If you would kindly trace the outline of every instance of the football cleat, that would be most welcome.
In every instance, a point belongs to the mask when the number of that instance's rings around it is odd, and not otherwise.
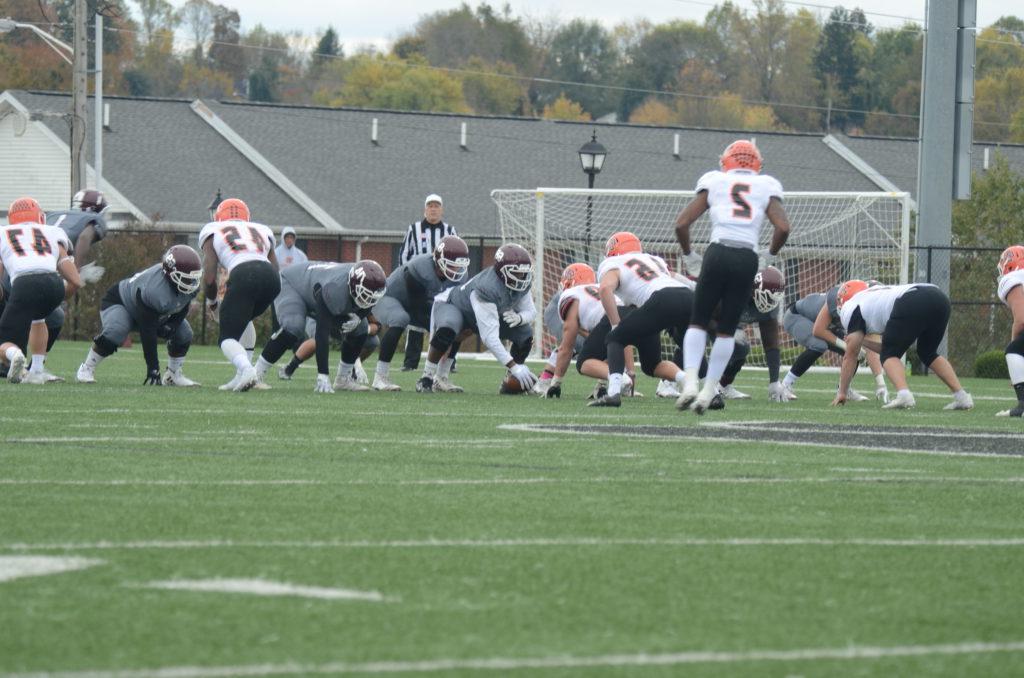
[[[278,374],[279,379],[284,380],[291,380],[293,377],[293,373],[289,372],[287,366],[279,367]]]
[[[678,398],[681,394],[674,381],[664,380],[665,379],[659,381],[656,391],[656,396],[660,398]]]
[[[588,400],[597,400],[603,397],[607,394],[607,384],[604,380],[599,380],[596,384],[593,392],[588,396]]]
[[[357,358],[353,368],[353,377],[358,383],[366,385],[369,384],[369,379],[360,359]]]
[[[691,410],[700,417],[709,409],[715,395],[717,395],[717,389],[714,385],[706,384],[691,405]]]
[[[995,416],[1000,417],[1015,417],[1019,418],[1024,417],[1024,402],[1018,402],[1017,406],[1014,408],[998,412]]]
[[[847,390],[847,400],[851,402],[861,402],[868,401],[869,398],[858,392],[851,387]]]
[[[29,371],[23,376],[22,383],[26,384],[41,385],[47,383],[45,375],[42,371]]]
[[[394,392],[401,391],[401,387],[398,385],[392,382],[386,377],[382,377],[379,375],[375,375],[372,386],[372,389],[378,391],[387,391]]]
[[[974,405],[973,398],[969,393],[964,392],[962,393],[954,394],[954,398],[952,402],[943,407],[944,410],[968,410],[973,409]]]
[[[433,385],[433,392],[456,393],[460,393],[464,392],[464,388],[452,383],[446,378],[435,378]]]
[[[66,382],[64,378],[49,372],[44,368],[43,373],[46,383],[61,383]]]
[[[588,402],[588,407],[621,407],[621,398],[619,394],[611,395],[605,394],[589,403]]]
[[[26,359],[24,354],[19,349],[16,356],[10,361],[10,365],[8,373],[8,379],[9,383],[16,384],[21,382],[25,375],[25,365]]]
[[[335,390],[357,392],[368,391],[372,389],[368,386],[360,383],[356,380],[349,377],[340,378],[335,378],[334,387]]]
[[[171,370],[169,367],[164,373],[162,380],[163,385],[167,386],[190,387],[197,387],[201,385],[185,376],[181,370]]]
[[[724,399],[750,399],[751,396],[738,390],[731,382],[729,385],[720,388],[719,392]]]
[[[236,371],[236,372],[232,379],[228,382],[218,387],[219,390],[224,391],[233,391],[239,380],[242,372]]]
[[[676,409],[683,411],[689,409],[699,395],[700,391],[697,382],[688,380],[685,384],[682,392],[676,401]]]
[[[420,378],[417,382],[416,387],[416,391],[420,393],[433,393],[433,388],[434,380],[430,377],[425,376]]]
[[[721,393],[716,393],[710,402],[708,408],[710,410],[720,410],[725,409],[725,401]]]
[[[232,390],[235,392],[245,392],[251,390],[256,387],[259,382],[259,378],[254,367],[248,366],[237,375],[237,382]]]
[[[898,393],[896,397],[881,407],[884,409],[909,409],[915,407],[916,402],[912,394],[902,395]]]
[[[79,367],[76,373],[76,382],[81,383],[96,383],[96,381],[93,370],[89,368],[83,363]]]

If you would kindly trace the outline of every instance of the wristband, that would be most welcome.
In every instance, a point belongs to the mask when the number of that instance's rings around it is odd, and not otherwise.
[[[835,342],[835,346],[844,351],[844,354],[847,350],[847,345],[845,341],[841,338],[837,338]]]
[[[562,378],[557,376],[555,376],[551,378],[550,382],[550,386],[558,386],[562,383]]]
[[[885,377],[883,373],[879,373],[878,375],[875,375],[875,382],[878,387],[883,387],[886,385],[885,381]]]

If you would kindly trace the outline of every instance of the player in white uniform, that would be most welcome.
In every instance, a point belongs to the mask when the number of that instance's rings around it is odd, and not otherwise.
[[[250,222],[250,211],[242,200],[231,198],[220,203],[215,214],[215,220],[204,227],[199,236],[199,243],[204,256],[203,279],[208,307],[213,311],[220,305],[219,323],[220,327],[219,344],[226,357],[236,368],[236,377],[220,388],[224,390],[245,391],[257,385],[259,378],[245,347],[239,341],[251,321],[263,313],[272,303],[280,291],[280,280],[274,249],[275,239],[271,229],[264,225]],[[228,279],[224,299],[218,300],[217,269],[218,263],[228,271]]]
[[[71,245],[66,233],[58,227],[45,224],[45,215],[38,202],[31,198],[18,198],[8,208],[8,226],[0,228],[0,279],[7,272],[11,279],[11,292],[0,317],[0,359],[8,364],[8,382],[46,383],[43,368],[44,354],[33,354],[29,376],[25,376],[25,353],[32,323],[43,323],[46,317],[83,284],[72,258],[68,255]]]
[[[606,258],[598,269],[601,301],[612,329],[606,338],[609,381],[607,394],[588,405],[599,407],[620,407],[625,365],[625,346],[630,345],[636,347],[644,374],[662,379],[671,379],[682,385],[684,372],[672,362],[661,359],[661,332],[668,330],[678,344],[692,308],[693,282],[673,276],[662,258],[643,252],[639,239],[632,233],[624,231],[612,235],[606,243]],[[619,317],[619,299],[626,305],[635,306],[636,310],[624,318]]]
[[[915,406],[915,399],[909,390],[901,358],[916,340],[919,359],[953,392],[953,402],[945,406],[945,410],[967,410],[973,408],[973,399],[962,387],[950,362],[937,352],[946,330],[951,309],[948,297],[936,286],[924,283],[903,285],[870,287],[862,280],[849,280],[840,286],[837,296],[840,321],[845,332],[847,349],[842,362],[839,390],[832,405],[843,405],[848,398],[848,389],[857,368],[858,356],[862,344],[879,354],[885,372],[897,390],[896,398],[882,406],[886,409],[907,409]],[[868,337],[874,334],[882,334],[879,342]]]
[[[782,186],[774,177],[760,174],[763,157],[751,141],[739,140],[728,145],[720,159],[721,171],[708,172],[698,180],[695,198],[683,209],[676,221],[676,234],[686,259],[688,273],[699,273],[692,316],[684,340],[686,383],[676,404],[679,409],[692,408],[695,413],[703,414],[714,397],[717,385],[732,355],[735,343],[734,335],[741,315],[751,296],[754,278],[758,271],[758,249],[761,229],[766,218],[774,227],[769,253],[774,256],[786,242],[790,229],[789,221],[782,206]],[[709,210],[712,227],[710,242],[701,267],[699,256],[691,250],[690,227],[702,215]],[[720,305],[715,338],[711,351],[704,389],[700,390],[698,374],[707,339],[707,328],[716,309]]]
[[[1024,416],[1024,246],[1015,245],[1006,249],[1001,255],[998,266],[1000,277],[998,283],[998,296],[1010,310],[1012,315],[1011,340],[1005,350],[1005,357],[1010,377],[1018,402],[1015,408],[1001,412],[996,416],[1005,416],[1020,417]]]

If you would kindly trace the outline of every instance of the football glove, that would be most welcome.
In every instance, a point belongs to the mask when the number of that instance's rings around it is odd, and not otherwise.
[[[561,379],[558,377],[553,377],[550,384],[543,397],[548,398],[560,398],[562,393],[561,386]]]
[[[531,389],[536,381],[536,377],[532,373],[525,365],[519,364],[514,364],[510,369],[511,374],[519,381],[523,389],[527,390]]]
[[[350,333],[356,329],[361,321],[360,317],[353,313],[350,313],[347,320],[341,323],[340,328],[343,333]]]
[[[105,268],[93,262],[86,264],[79,270],[79,274],[84,284],[90,284],[98,282],[101,279],[105,272]]]
[[[162,381],[159,368],[155,369],[149,369],[143,383],[145,385],[162,386]]]
[[[505,312],[501,315],[504,321],[509,327],[517,327],[526,324],[521,314],[515,311],[510,310]]]
[[[208,298],[206,300],[206,306],[210,313],[215,317],[219,306],[219,299],[215,298],[212,299]]]
[[[769,384],[768,391],[770,400],[774,402],[787,402],[788,400],[785,387],[779,382],[773,382]]]
[[[316,393],[334,393],[334,389],[329,375],[322,374],[318,374],[315,389],[314,389]]]
[[[702,264],[702,256],[692,249],[691,253],[683,255],[686,272],[689,275],[695,277],[699,276]]]
[[[875,393],[876,399],[880,401],[884,404],[887,404],[889,400],[889,395],[884,375],[880,374],[876,376],[876,386]]]

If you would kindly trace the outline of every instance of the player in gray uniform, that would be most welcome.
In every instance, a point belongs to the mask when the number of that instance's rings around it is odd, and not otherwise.
[[[375,261],[363,260],[348,264],[315,261],[294,264],[280,271],[281,289],[273,304],[274,331],[256,364],[257,375],[261,381],[269,369],[288,349],[296,347],[306,335],[306,318],[312,317],[316,319],[315,352],[318,370],[316,392],[333,393],[335,388],[351,391],[370,390],[352,378],[352,370],[369,333],[367,319],[373,307],[385,293],[386,277],[382,268]],[[332,331],[339,331],[343,336],[341,362],[338,369],[338,378],[332,386],[329,376],[330,339]]]
[[[403,332],[410,326],[425,331],[429,327],[431,310],[435,296],[464,281],[470,263],[469,248],[459,236],[449,235],[440,241],[432,254],[417,255],[398,268],[388,277],[386,294],[373,309],[373,315],[382,325],[388,328],[382,339],[373,384],[374,390],[399,391],[400,387],[389,379],[391,362]],[[434,388],[442,391],[457,387],[446,379],[436,381]],[[452,346],[449,359],[454,360],[457,344]]]
[[[787,309],[782,322],[786,331],[805,350],[797,357],[782,383],[789,399],[795,399],[794,387],[798,379],[826,352],[831,350],[841,356],[845,354],[845,331],[840,323],[837,300],[839,284],[824,293],[814,293],[801,298]],[[888,402],[888,393],[878,354],[868,351],[867,360],[876,380],[875,397],[884,402]],[[831,342],[815,336],[814,329],[817,322],[821,323],[835,340]],[[853,401],[866,401],[866,397],[851,388],[848,392],[847,399]]]
[[[431,317],[432,336],[424,372],[417,384],[418,392],[433,392],[435,380],[447,380],[451,360],[445,357],[456,340],[475,332],[500,363],[506,366],[525,390],[531,389],[537,379],[524,364],[533,342],[533,323],[537,313],[530,292],[533,268],[531,256],[521,245],[509,244],[497,249],[493,266],[486,268],[468,282],[439,295],[435,300]],[[511,340],[511,352],[504,347],[503,339]]]
[[[175,245],[166,252],[160,263],[150,267],[110,287],[101,301],[102,330],[95,338],[86,360],[78,368],[77,381],[81,383],[95,383],[94,371],[98,363],[115,352],[132,330],[139,331],[147,371],[144,385],[199,386],[182,373],[182,366],[193,337],[192,329],[186,319],[192,300],[197,296],[202,276],[202,262],[197,252],[187,245]],[[158,338],[167,339],[168,368],[161,379],[157,347]]]

